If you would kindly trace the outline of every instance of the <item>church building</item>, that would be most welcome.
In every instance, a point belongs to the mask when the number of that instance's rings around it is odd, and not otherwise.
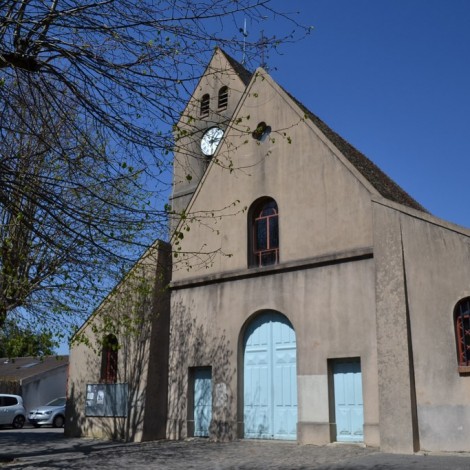
[[[142,269],[151,288],[135,290],[136,277],[129,274],[77,334],[97,336],[104,311],[119,317],[123,300],[136,300],[130,308],[148,328],[145,338],[126,339],[119,328],[92,348],[79,343],[71,348],[67,434],[72,435],[97,435],[135,439],[206,437],[219,440],[246,439],[279,439],[319,445],[334,442],[358,442],[390,452],[443,451],[470,451],[466,430],[470,425],[470,230],[434,217],[369,160],[281,87],[261,68],[251,73],[218,48],[175,127],[174,175],[171,207],[178,216],[172,224],[171,249],[158,241],[133,270]],[[137,364],[143,374],[133,384],[130,377]],[[138,432],[113,434],[119,421],[122,430],[138,428]],[[140,357],[132,344],[138,342],[143,351]]]

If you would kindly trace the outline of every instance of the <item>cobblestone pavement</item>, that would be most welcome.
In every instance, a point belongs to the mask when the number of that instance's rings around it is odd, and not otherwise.
[[[437,470],[470,470],[470,454],[428,455],[423,454],[406,456],[380,453],[378,450],[351,445],[304,446],[288,442],[243,440],[227,443],[216,443],[201,439],[182,441],[161,441],[142,443],[122,443],[85,439],[66,439],[61,431],[48,429],[32,430],[25,430],[20,431],[0,430],[0,468],[7,470],[18,469],[95,469],[105,470],[125,468],[129,470],[151,469],[192,470],[272,470],[305,470],[309,469],[322,470],[397,470],[414,469]]]

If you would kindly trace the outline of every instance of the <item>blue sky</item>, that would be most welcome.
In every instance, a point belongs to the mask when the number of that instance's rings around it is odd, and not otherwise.
[[[470,113],[470,0],[276,0],[272,3],[278,9],[300,12],[299,21],[314,26],[313,33],[302,42],[281,47],[282,55],[270,54],[268,62],[271,74],[279,83],[343,137],[366,155],[434,215],[470,228],[470,192],[468,183],[470,175],[469,135]],[[251,25],[253,29],[263,28],[268,36],[276,31],[265,26]]]
[[[301,12],[296,17],[301,23],[314,26],[312,34],[302,41],[280,47],[281,56],[270,52],[268,59],[269,72],[279,83],[343,137],[366,155],[434,215],[470,228],[470,141],[470,0],[273,0],[273,6],[278,10]],[[259,25],[248,25],[249,39],[256,40],[262,29],[267,36],[276,34],[276,22]],[[63,344],[59,352],[66,353],[68,348]]]

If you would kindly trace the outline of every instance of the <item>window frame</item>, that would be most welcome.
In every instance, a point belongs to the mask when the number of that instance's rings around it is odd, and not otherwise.
[[[113,334],[109,334],[103,338],[102,356],[101,367],[100,379],[100,383],[110,384],[117,383],[118,367],[118,355],[119,343],[117,337]]]
[[[454,328],[456,344],[458,367],[459,373],[470,373],[470,297],[467,297],[460,300],[456,305],[454,311]]]
[[[227,109],[228,105],[228,93],[229,91],[228,86],[223,86],[219,89],[218,96],[218,109],[219,111]]]
[[[208,116],[210,111],[210,96],[207,92],[206,94],[202,95],[200,103],[200,116],[203,117]]]
[[[277,203],[273,198],[267,197],[263,197],[252,204],[248,214],[248,229],[249,233],[248,238],[248,251],[249,257],[248,262],[248,266],[252,268],[258,268],[277,265],[280,261],[280,248],[279,225],[279,211]],[[265,248],[258,248],[259,242],[259,235],[258,228],[261,222],[265,222]],[[277,243],[272,243],[272,233],[274,229]],[[271,214],[264,214],[262,213],[270,209],[275,212]],[[271,227],[274,222],[276,227]],[[271,256],[272,261],[269,260]],[[267,258],[269,261],[265,261]]]

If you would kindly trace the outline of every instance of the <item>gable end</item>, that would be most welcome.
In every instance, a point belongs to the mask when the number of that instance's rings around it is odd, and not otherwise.
[[[392,201],[423,212],[428,213],[426,209],[414,199],[387,175],[374,163],[367,157],[339,135],[288,92],[284,90],[291,99],[303,110],[305,114],[352,164],[383,197]]]

